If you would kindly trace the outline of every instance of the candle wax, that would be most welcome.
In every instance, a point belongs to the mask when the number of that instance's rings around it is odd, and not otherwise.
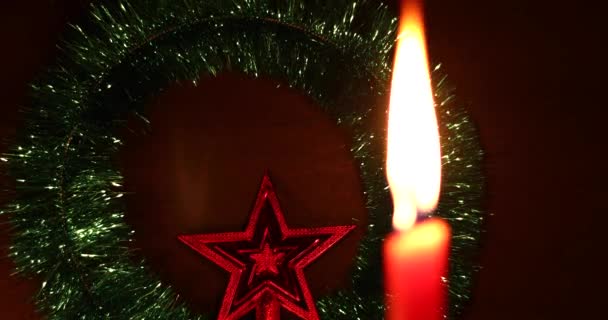
[[[386,315],[386,320],[438,320],[443,318],[443,309],[445,301],[445,285],[442,278],[447,276],[447,263],[450,233],[450,229],[446,222],[436,219],[432,219],[416,225],[407,231],[395,231],[386,239],[384,248],[385,262],[385,276],[386,296],[388,309]]]

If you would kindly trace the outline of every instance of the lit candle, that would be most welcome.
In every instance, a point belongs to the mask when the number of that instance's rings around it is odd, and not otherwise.
[[[408,0],[403,5],[394,65],[389,110],[387,154],[387,176],[394,203],[393,226],[397,230],[386,239],[384,250],[385,256],[385,281],[388,309],[386,316],[387,320],[437,320],[442,318],[442,309],[444,301],[444,292],[442,280],[447,270],[447,259],[450,233],[448,225],[440,220],[434,219],[415,225],[418,214],[427,214],[434,210],[438,201],[441,181],[441,161],[439,135],[432,93],[424,32],[423,13],[421,0]]]

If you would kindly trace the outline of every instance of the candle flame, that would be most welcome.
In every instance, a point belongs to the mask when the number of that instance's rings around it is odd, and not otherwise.
[[[425,39],[422,4],[420,0],[409,0],[404,3],[402,12],[393,71],[389,109],[387,156],[387,177],[393,198],[394,208],[393,224],[396,229],[406,230],[416,222],[417,212],[428,213],[434,209],[438,201],[441,178],[441,160],[438,128],[431,86]]]

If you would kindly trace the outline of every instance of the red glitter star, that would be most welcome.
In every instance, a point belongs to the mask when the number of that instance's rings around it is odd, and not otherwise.
[[[180,235],[178,239],[231,274],[218,316],[218,320],[237,320],[255,311],[257,319],[278,320],[280,307],[284,308],[304,320],[319,320],[313,297],[304,276],[304,269],[356,227],[353,225],[313,228],[291,229],[287,226],[275,192],[269,177],[265,175],[247,226],[245,231],[210,234]]]

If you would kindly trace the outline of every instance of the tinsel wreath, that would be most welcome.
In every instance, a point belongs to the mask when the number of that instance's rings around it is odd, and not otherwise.
[[[239,71],[254,77],[264,75],[278,79],[307,94],[340,125],[351,127],[356,133],[352,141],[352,153],[359,163],[369,215],[367,234],[360,246],[352,276],[352,288],[327,297],[318,297],[317,306],[322,319],[383,319],[383,297],[380,247],[390,227],[391,204],[383,169],[385,130],[370,122],[371,109],[388,107],[379,103],[378,95],[387,94],[390,72],[391,50],[394,44],[396,20],[379,1],[345,0],[278,1],[264,0],[159,0],[139,1],[131,0],[103,6],[99,1],[91,7],[91,19],[70,32],[61,46],[63,53],[56,65],[32,85],[32,106],[24,111],[26,123],[21,129],[11,150],[0,158],[16,181],[14,199],[4,212],[9,214],[13,228],[11,254],[19,273],[36,276],[43,281],[37,300],[39,308],[51,319],[208,319],[211,315],[194,315],[178,301],[176,293],[149,271],[144,261],[135,262],[127,244],[133,237],[133,230],[125,223],[122,181],[115,156],[122,145],[119,130],[133,114],[145,120],[144,102],[174,82],[196,81],[202,75],[213,75],[226,70]],[[474,258],[481,228],[480,197],[482,190],[480,163],[481,154],[473,124],[455,103],[453,93],[436,67],[433,74],[442,141],[444,178],[441,199],[436,215],[448,220],[453,228],[449,280],[449,317],[457,316],[468,298],[472,276],[477,267]]]

